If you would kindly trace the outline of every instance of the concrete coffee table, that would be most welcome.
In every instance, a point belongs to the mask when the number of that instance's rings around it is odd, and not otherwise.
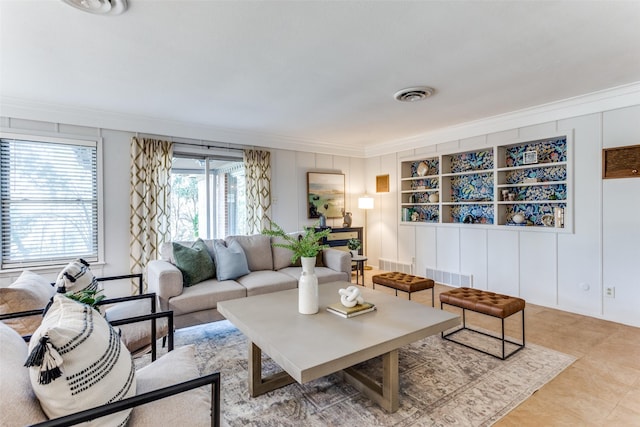
[[[398,351],[400,347],[459,325],[460,317],[454,314],[364,288],[360,288],[365,300],[378,306],[376,311],[350,318],[344,318],[325,311],[328,305],[339,301],[338,289],[350,286],[349,282],[336,282],[319,285],[320,311],[314,315],[303,315],[298,313],[298,289],[272,293],[218,303],[217,310],[236,326],[249,339],[249,393],[254,397],[297,381],[301,384],[334,373],[340,373],[343,378],[389,412],[397,411],[399,404],[399,386]],[[383,355],[382,386],[352,368],[355,364],[371,359]],[[262,377],[262,350],[285,371],[266,378]]]

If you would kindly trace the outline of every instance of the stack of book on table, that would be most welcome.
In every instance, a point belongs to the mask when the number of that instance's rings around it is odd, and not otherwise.
[[[357,304],[353,307],[346,307],[339,302],[327,306],[327,311],[342,317],[347,318],[356,316],[370,312],[376,310],[376,306],[371,303],[365,302],[361,304]]]

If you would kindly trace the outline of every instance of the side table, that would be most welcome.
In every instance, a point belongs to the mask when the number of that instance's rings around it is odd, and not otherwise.
[[[367,257],[360,255],[355,255],[357,256],[352,256],[352,260],[351,261],[356,264],[356,284],[359,285],[359,280],[361,274],[362,277],[362,286],[365,286],[364,268],[365,264],[365,263],[368,259]]]

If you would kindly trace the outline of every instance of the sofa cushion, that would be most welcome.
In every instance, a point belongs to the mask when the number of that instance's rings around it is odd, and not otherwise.
[[[242,236],[230,236],[225,239],[228,245],[232,242],[236,241],[243,248],[247,260],[249,271],[269,270],[273,270],[273,260],[271,246],[271,238],[265,235],[257,234],[256,235]]]
[[[298,283],[298,279],[282,273],[269,270],[259,270],[237,279],[238,283],[245,287],[247,291],[247,296],[257,295],[284,290],[295,289]]]
[[[27,345],[18,333],[8,326],[0,322],[0,394],[0,402],[0,426],[22,426],[35,424],[48,419],[42,410],[34,393],[29,378],[29,371],[23,366],[28,354]]]
[[[197,239],[190,247],[177,243],[173,242],[173,254],[175,261],[175,265],[179,268],[183,275],[183,282],[184,286],[190,286],[211,278],[215,276],[215,267],[214,262],[210,255],[204,242],[202,239]]]
[[[331,269],[327,267],[315,267],[315,273],[318,279],[319,284],[332,282],[337,281],[349,281],[350,277],[345,273],[340,271],[336,271]],[[302,271],[302,267],[287,267],[287,268],[279,270],[280,273],[286,274],[297,280],[300,278]]]
[[[222,242],[214,241],[214,252],[217,276],[218,281],[231,280],[247,274],[249,273],[248,263],[243,249],[237,241],[230,242],[229,246],[225,246]]]
[[[120,331],[120,336],[122,341],[134,357],[150,351],[152,342],[151,339],[152,321],[150,320],[120,325],[116,329]],[[147,315],[151,313],[151,302],[148,298],[130,301],[120,302],[109,307],[104,310],[104,315],[108,322],[139,316]],[[167,318],[161,318],[156,320],[156,336],[158,339],[167,335],[168,329],[168,322]]]
[[[136,407],[132,412],[129,426],[205,426],[211,424],[210,412],[211,408],[211,395],[210,386],[195,389]],[[136,375],[138,388],[137,394],[144,393],[199,377],[200,374],[195,361],[195,345],[179,347],[137,371]]]
[[[135,371],[131,356],[122,343],[117,333],[100,314],[89,306],[70,299],[61,294],[57,294],[41,325],[35,332],[30,342],[27,363],[32,386],[42,408],[49,418],[59,417],[135,395],[136,386],[134,375]],[[95,426],[119,426],[125,424],[129,416],[130,410],[125,410],[82,425]],[[42,360],[37,356],[44,343],[45,352]],[[56,376],[56,365],[59,370]]]
[[[31,310],[44,309],[52,297],[55,293],[55,287],[51,285],[49,281],[43,277],[35,273],[28,271],[23,271],[16,281],[7,288],[0,288],[0,314],[12,313]],[[21,335],[29,335],[33,333],[41,323],[42,315],[31,316],[5,320],[4,323],[16,330]]]
[[[203,310],[213,309],[217,307],[217,302],[233,299],[246,297],[247,293],[246,289],[235,281],[230,280],[226,281],[208,280],[188,288],[184,288],[183,292],[179,295],[169,299],[168,309],[173,311],[175,316],[186,314]]]
[[[159,255],[159,259],[167,261],[175,265],[175,259],[173,255],[173,243],[178,243],[184,246],[190,246],[195,242],[191,241],[178,241],[174,242],[165,242],[161,244],[160,249]],[[215,240],[209,239],[202,239],[205,244],[210,255],[212,259],[214,259],[213,244]],[[225,240],[217,239],[216,240],[223,241]]]

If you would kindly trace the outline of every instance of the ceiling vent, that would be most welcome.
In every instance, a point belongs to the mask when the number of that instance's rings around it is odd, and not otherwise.
[[[412,87],[400,90],[394,96],[395,99],[401,102],[415,102],[423,100],[431,96],[435,93],[435,89],[425,86],[420,86],[416,87]]]
[[[61,0],[64,2],[83,11],[96,14],[109,15],[115,15],[123,13],[127,8],[127,0]]]

